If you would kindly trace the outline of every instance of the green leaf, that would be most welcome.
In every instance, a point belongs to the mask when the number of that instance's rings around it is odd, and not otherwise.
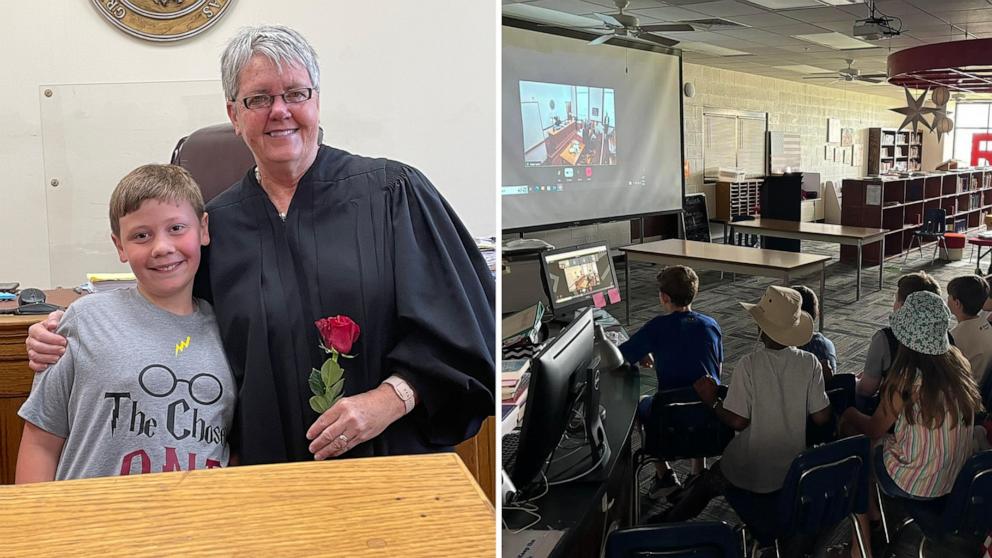
[[[310,406],[317,413],[321,414],[330,408],[330,404],[324,395],[315,395],[309,399]]]
[[[341,366],[333,359],[329,359],[324,362],[320,372],[321,378],[325,386],[331,386],[343,378],[343,374],[344,372]]]
[[[321,372],[316,369],[312,369],[311,373],[308,379],[309,386],[313,395],[323,395],[326,391],[326,387],[321,377]]]
[[[328,388],[324,395],[328,400],[332,402],[338,400],[343,390],[344,382],[344,378],[341,378],[339,381]]]

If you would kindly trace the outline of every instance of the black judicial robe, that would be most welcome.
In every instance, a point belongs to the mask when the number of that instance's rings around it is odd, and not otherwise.
[[[445,450],[476,433],[485,417],[495,412],[495,285],[490,271],[470,235],[445,200],[419,171],[390,160],[364,158],[321,145],[314,163],[301,179],[283,222],[252,172],[207,204],[211,245],[205,247],[194,294],[213,302],[227,357],[240,388],[232,442],[243,464],[312,460],[305,433],[318,416],[310,407],[307,377],[327,357],[319,347],[318,319],[341,314],[351,317],[362,330],[351,352],[356,358],[340,360],[345,370],[345,396],[370,391],[394,372],[409,382],[417,392],[421,403],[379,436],[348,451],[351,457],[423,453]]]

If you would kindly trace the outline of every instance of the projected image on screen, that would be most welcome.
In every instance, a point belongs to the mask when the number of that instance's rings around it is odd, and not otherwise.
[[[548,275],[549,285],[555,306],[575,300],[591,294],[608,290],[615,287],[613,276],[610,265],[608,247],[604,245],[567,251],[547,256]]]
[[[519,81],[520,108],[523,137],[524,163],[527,167],[542,166],[617,165],[616,137],[615,93],[612,88],[595,87],[527,81]]]

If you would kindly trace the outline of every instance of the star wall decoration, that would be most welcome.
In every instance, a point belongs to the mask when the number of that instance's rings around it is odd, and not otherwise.
[[[932,125],[925,120],[925,115],[934,112],[933,108],[923,107],[929,88],[923,91],[919,98],[914,98],[908,88],[904,88],[908,106],[889,110],[905,115],[905,119],[898,128],[900,131],[912,122],[914,134],[918,129],[918,124],[925,126],[928,130],[932,130]]]

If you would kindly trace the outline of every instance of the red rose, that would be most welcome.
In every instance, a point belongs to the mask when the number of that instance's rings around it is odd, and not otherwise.
[[[324,318],[317,321],[315,323],[323,340],[324,346],[334,350],[341,354],[348,354],[351,349],[353,344],[358,338],[360,334],[360,328],[353,320],[346,316],[340,315],[328,318]]]

